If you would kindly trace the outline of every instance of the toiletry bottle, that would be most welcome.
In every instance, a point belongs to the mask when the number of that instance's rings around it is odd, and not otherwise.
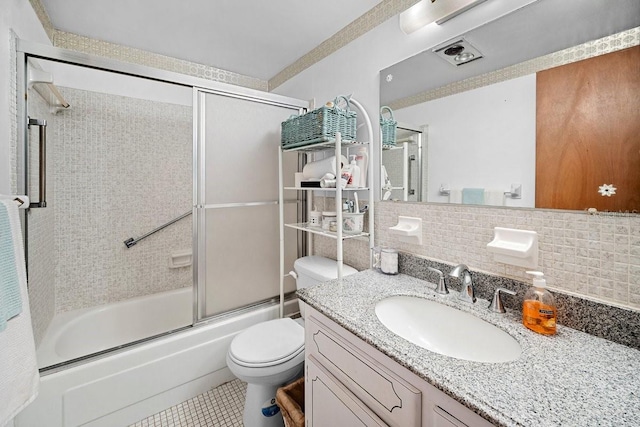
[[[347,185],[347,187],[351,187],[356,188],[360,187],[360,169],[356,162],[356,156],[352,154],[350,163],[351,171],[351,178]]]
[[[546,281],[542,272],[534,271],[527,271],[527,273],[533,275],[533,286],[525,293],[523,304],[523,324],[528,328],[543,335],[551,335],[556,333],[556,327],[557,311],[554,297],[546,288]]]
[[[350,185],[348,184],[351,182],[352,178],[352,165],[350,164],[346,164],[348,165],[344,165],[341,171],[340,180],[340,184],[343,189]]]
[[[360,174],[359,187],[367,187],[368,158],[367,147],[360,147],[356,155],[356,163],[360,169]]]

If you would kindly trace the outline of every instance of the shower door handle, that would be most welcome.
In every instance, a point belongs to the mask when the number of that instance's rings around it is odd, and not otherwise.
[[[42,208],[46,207],[46,134],[46,127],[47,125],[46,120],[33,119],[29,118],[28,123],[28,127],[34,125],[39,127],[39,197],[38,202],[31,202],[29,208]]]

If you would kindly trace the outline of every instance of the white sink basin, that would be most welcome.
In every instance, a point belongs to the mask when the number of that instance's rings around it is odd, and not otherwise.
[[[384,326],[397,335],[421,347],[437,353],[455,358],[479,362],[496,363],[513,361],[519,358],[521,354],[521,347],[515,339],[501,329],[469,313],[432,301],[417,297],[403,296],[395,296],[382,300],[376,304],[375,313]]]

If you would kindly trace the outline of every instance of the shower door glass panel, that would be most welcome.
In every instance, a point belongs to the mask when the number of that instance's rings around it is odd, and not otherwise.
[[[279,173],[278,156],[281,122],[300,111],[296,108],[272,104],[267,101],[230,96],[223,94],[200,92],[198,97],[200,114],[204,122],[201,138],[201,153],[204,163],[201,208],[205,218],[199,225],[205,229],[197,232],[205,239],[198,255],[199,262],[205,263],[198,269],[205,274],[199,280],[200,317],[208,317],[279,296],[279,228],[278,207]],[[287,271],[291,270],[296,256],[296,233],[286,232],[285,238],[290,240],[285,258]],[[292,178],[297,164],[297,154],[285,156],[284,174]],[[285,206],[286,218],[294,223],[296,212],[295,201]],[[285,282],[285,293],[295,290],[295,283],[289,279]]]
[[[47,207],[32,209],[26,215],[29,291],[39,364],[42,368],[148,338],[190,325],[193,321],[193,276],[190,265],[171,266],[172,255],[192,252],[192,217],[188,216],[128,248],[124,241],[144,234],[192,209],[193,181],[193,88],[43,59],[31,60],[54,76],[56,86],[71,107],[57,112],[50,108],[45,85],[28,89],[27,114],[33,118],[47,120]],[[38,130],[33,126],[29,132],[29,195],[38,195]],[[72,321],[82,316],[89,320]],[[90,332],[83,334],[81,326]]]

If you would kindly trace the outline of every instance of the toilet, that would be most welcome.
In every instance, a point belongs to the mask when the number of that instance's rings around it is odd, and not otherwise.
[[[236,377],[248,383],[243,418],[244,425],[250,427],[283,427],[283,420],[275,401],[275,395],[278,388],[302,376],[304,367],[304,330],[301,319],[294,320],[285,317],[256,324],[239,333],[233,340],[227,354],[227,366]],[[337,278],[336,261],[318,256],[308,256],[297,259],[294,264],[294,270],[291,274],[296,280],[296,287],[300,289]],[[343,277],[358,272],[352,267],[343,265]],[[299,301],[301,314],[304,318],[304,303]]]
[[[337,266],[336,261],[320,256],[307,256],[297,259],[294,263],[294,271],[289,273],[296,279],[296,287],[298,290],[316,285],[323,282],[337,278]],[[343,277],[356,273],[358,271],[349,265],[343,264]],[[300,313],[303,319],[305,318],[305,308],[306,304],[303,301],[299,300]]]

